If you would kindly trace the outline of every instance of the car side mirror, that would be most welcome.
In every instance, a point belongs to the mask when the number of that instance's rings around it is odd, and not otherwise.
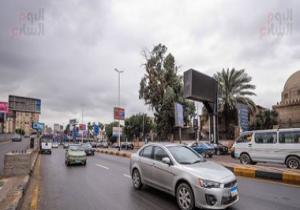
[[[169,157],[164,157],[163,159],[162,157],[162,162],[166,164],[171,165],[171,161]]]

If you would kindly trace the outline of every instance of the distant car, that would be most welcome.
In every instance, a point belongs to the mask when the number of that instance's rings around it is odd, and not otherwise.
[[[95,154],[95,150],[90,143],[84,143],[83,145],[82,143],[82,148],[83,148],[87,156],[88,155],[94,155]]]
[[[59,146],[58,142],[53,142],[52,147],[53,148],[58,148]]]
[[[51,136],[48,136],[44,135],[46,136],[42,136],[40,142],[40,153],[45,153],[50,154],[52,153],[51,148],[52,150],[52,142],[53,140]]]
[[[118,143],[114,143],[110,146],[113,148],[119,148],[119,144]]]
[[[216,156],[217,155],[224,155],[228,154],[229,149],[228,148],[228,147],[220,143],[216,144],[212,144],[214,147]]]
[[[189,146],[193,149],[198,153],[204,156],[205,157],[209,156],[208,157],[210,158],[213,157],[214,151],[214,147],[206,143],[199,143],[195,142],[189,145]]]
[[[105,141],[101,141],[97,143],[96,146],[96,147],[101,148],[108,148],[108,143]]]
[[[94,148],[98,147],[97,146],[96,142],[90,142],[89,144]]]
[[[68,142],[64,142],[63,147],[65,149],[67,149],[69,147],[69,143]]]
[[[21,142],[22,140],[22,136],[19,134],[14,134],[11,139],[13,143],[14,142]]]
[[[132,150],[134,149],[134,147],[133,143],[129,142],[125,142],[121,143],[121,149]]]
[[[85,166],[87,162],[87,157],[85,152],[81,145],[77,144],[70,144],[68,149],[66,150],[65,155],[65,163],[68,167],[69,166],[73,164],[81,164]]]

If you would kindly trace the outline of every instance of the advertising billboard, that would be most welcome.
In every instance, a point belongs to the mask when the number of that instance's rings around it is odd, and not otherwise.
[[[79,130],[83,130],[81,131],[86,130],[86,124],[79,124]]]
[[[192,100],[206,102],[215,103],[217,96],[217,81],[213,78],[206,75],[193,69],[190,69],[184,72],[184,97]]]
[[[70,119],[69,122],[70,125],[74,125],[78,123],[77,119]]]
[[[175,126],[178,127],[184,127],[184,123],[183,110],[183,106],[179,103],[175,103]]]
[[[6,115],[9,111],[8,107],[8,103],[6,102],[0,102],[0,113],[5,113]]]
[[[122,133],[122,127],[118,128],[120,127],[113,127],[112,137],[113,136],[119,136],[119,132],[121,137]]]
[[[241,127],[242,131],[248,131],[249,129],[249,110],[247,105],[242,104],[238,104],[237,106],[239,122],[239,126]]]
[[[27,112],[40,113],[41,113],[41,100],[39,99],[24,97],[9,95],[9,102],[8,100],[9,105],[9,109],[13,111]]]
[[[114,119],[117,120],[124,120],[125,118],[125,109],[120,107],[114,107]]]
[[[44,129],[45,125],[44,123],[37,122],[33,122],[32,124],[32,128],[36,130],[42,131]]]

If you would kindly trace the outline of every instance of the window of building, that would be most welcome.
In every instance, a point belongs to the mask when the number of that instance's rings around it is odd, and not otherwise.
[[[279,137],[279,142],[282,143],[300,143],[300,131],[287,131],[285,132],[280,132]]]
[[[275,144],[277,141],[277,133],[275,132],[269,132],[267,133],[259,133],[255,134],[255,142],[259,144]]]
[[[298,89],[297,94],[300,95],[300,90],[299,91]]]
[[[284,95],[284,99],[288,99],[288,93],[285,93]]]

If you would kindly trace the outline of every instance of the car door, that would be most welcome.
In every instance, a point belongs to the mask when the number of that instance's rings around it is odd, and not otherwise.
[[[251,157],[253,161],[270,162],[276,162],[277,157],[276,156],[278,155],[276,151],[277,145],[277,134],[276,130],[271,132],[256,132],[254,136],[254,142],[255,142],[252,146],[252,153]]]
[[[172,187],[173,180],[175,175],[174,176],[173,167],[170,165],[162,162],[162,160],[165,156],[166,157],[170,158],[167,153],[163,148],[159,146],[155,146],[154,148],[153,155],[154,160],[153,169],[153,180],[154,184],[163,190],[171,192],[173,190]]]
[[[154,160],[153,159],[153,146],[147,146],[140,152],[140,156],[139,163],[141,170],[141,175],[144,181],[148,183],[153,183],[152,176],[153,178],[152,173]]]
[[[238,139],[237,138],[235,149],[237,151],[235,151],[239,157],[241,153],[245,152],[249,154],[251,156],[253,155],[252,151],[253,139],[253,133],[251,132],[245,132],[243,133],[242,133]]]

